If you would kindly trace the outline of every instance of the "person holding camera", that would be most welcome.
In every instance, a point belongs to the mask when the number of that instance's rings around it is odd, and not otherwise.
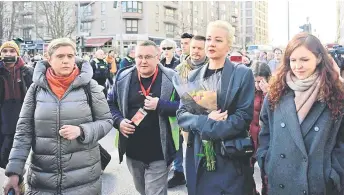
[[[18,45],[13,41],[8,41],[3,44],[0,48],[0,53],[1,57],[0,64],[0,167],[5,169],[8,162],[9,154],[11,150],[13,142],[16,129],[16,125],[18,120],[20,111],[22,107],[24,98],[26,94],[27,90],[30,86],[32,82],[33,69],[31,67],[25,66],[25,62],[19,55],[20,51]],[[23,178],[22,175],[19,179],[20,186],[23,190]]]

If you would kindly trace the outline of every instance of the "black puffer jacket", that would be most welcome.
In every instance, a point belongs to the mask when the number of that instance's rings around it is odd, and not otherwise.
[[[62,195],[96,195],[101,194],[101,181],[100,177],[101,173],[100,156],[98,141],[110,131],[113,123],[107,102],[100,86],[92,79],[92,69],[87,61],[83,64],[80,72],[60,101],[52,92],[49,86],[45,75],[47,67],[40,61],[35,68],[33,79],[34,83],[29,89],[24,101],[17,127],[13,147],[10,154],[9,163],[6,169],[6,175],[16,174],[22,176],[25,162],[30,152],[32,146],[31,164],[28,173],[27,179],[29,187],[26,194]],[[64,125],[71,125],[80,126],[84,132],[84,140],[78,138],[72,141],[65,139],[59,135],[59,129]],[[86,94],[82,87],[90,83],[92,99],[92,108],[94,116],[94,123],[92,119],[91,109],[88,103]],[[34,91],[36,85],[39,86],[35,96]],[[36,96],[36,102],[33,101]]]

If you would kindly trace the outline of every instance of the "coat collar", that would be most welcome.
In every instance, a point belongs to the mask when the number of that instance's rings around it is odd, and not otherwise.
[[[286,127],[290,132],[291,136],[296,144],[304,155],[307,155],[306,149],[304,143],[303,137],[302,136],[301,129],[298,118],[294,101],[294,93],[291,89],[286,95],[282,96],[278,108],[279,112],[282,112],[281,116],[283,116],[280,124],[283,128]]]
[[[305,137],[317,121],[318,119],[321,115],[325,109],[327,104],[322,102],[316,101],[313,105],[310,111],[304,120],[301,125],[301,130],[303,137]]]
[[[116,86],[120,86],[124,88],[121,88],[123,94],[120,94],[119,97],[120,98],[122,103],[123,103],[122,108],[123,116],[127,116],[128,110],[128,100],[130,85],[131,78],[132,76],[136,76],[138,75],[133,75],[133,73],[137,66],[133,66],[124,70],[124,71],[119,74],[122,74],[118,76],[118,85]],[[167,68],[160,64],[158,64],[159,70],[160,72],[161,70],[162,77],[161,90],[160,99],[169,100],[172,95],[173,91],[173,88],[172,79],[175,73],[176,72],[172,70],[168,68]]]
[[[75,79],[72,83],[71,86],[73,88],[77,88],[81,86],[87,85],[91,80],[93,75],[93,70],[89,62],[85,61],[84,61],[80,70],[80,73]],[[47,69],[50,65],[45,61],[41,61],[37,63],[33,74],[33,82],[37,85],[43,88],[48,88],[48,84],[46,78],[46,73]]]

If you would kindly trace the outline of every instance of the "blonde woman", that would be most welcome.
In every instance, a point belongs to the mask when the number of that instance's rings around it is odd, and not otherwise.
[[[221,71],[221,87],[218,92],[218,110],[214,111],[207,115],[200,115],[193,113],[192,109],[188,109],[189,105],[184,105],[182,100],[180,108],[177,112],[178,123],[185,131],[189,131],[189,141],[186,153],[186,171],[188,194],[193,195],[226,194],[245,195],[249,195],[253,194],[252,171],[249,158],[237,159],[233,159],[221,154],[221,141],[234,139],[247,136],[247,131],[253,116],[254,91],[255,87],[253,74],[251,70],[244,65],[235,65],[227,59],[227,55],[233,43],[234,32],[229,22],[221,21],[210,22],[207,28],[205,48],[206,48],[206,54],[209,59],[209,63],[198,69],[190,73],[188,81],[192,82],[206,78]],[[207,171],[205,158],[197,155],[204,152],[203,150],[204,146],[203,141],[213,142],[215,152],[215,170],[211,171]]]
[[[179,58],[178,58],[175,56],[176,42],[172,40],[166,39],[161,42],[160,47],[163,53],[162,52],[162,57],[161,64],[168,68],[175,69],[180,63]]]
[[[5,174],[10,177],[4,189],[6,195],[11,187],[19,195],[18,182],[18,176],[23,175],[24,166],[31,149],[31,163],[27,175],[27,181],[28,185],[27,194],[38,194],[51,195],[56,194],[73,195],[88,194],[101,195],[101,173],[100,152],[97,142],[111,130],[113,121],[102,88],[92,79],[92,68],[88,62],[84,62],[80,68],[76,64],[75,60],[76,48],[75,43],[66,38],[52,40],[48,47],[48,63],[38,62],[34,71],[33,82],[26,95],[17,125],[14,141]]]

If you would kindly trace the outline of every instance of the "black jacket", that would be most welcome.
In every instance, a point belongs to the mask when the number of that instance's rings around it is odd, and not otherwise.
[[[173,69],[174,70],[180,63],[180,62],[179,58],[178,58],[174,56],[171,61],[170,65],[168,66],[166,66],[166,58],[164,58],[161,60],[161,64],[166,67],[169,68]]]

